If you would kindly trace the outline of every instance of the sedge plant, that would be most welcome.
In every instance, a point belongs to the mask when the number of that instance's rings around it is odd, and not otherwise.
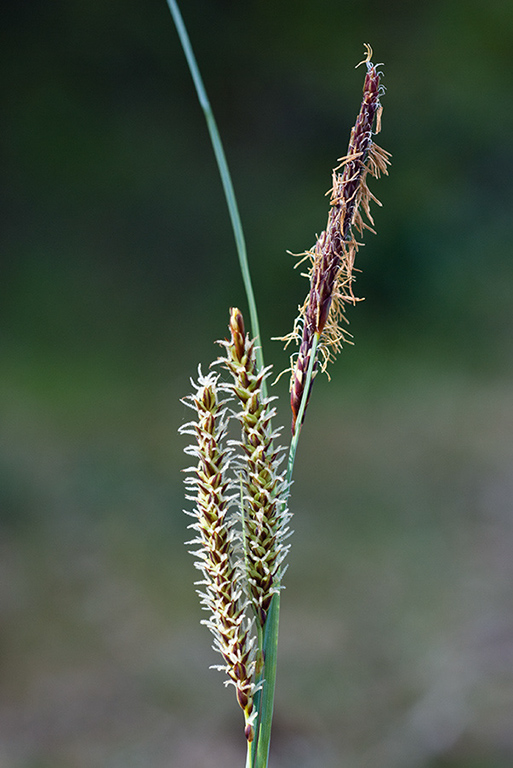
[[[289,497],[298,442],[314,380],[333,361],[345,341],[351,341],[346,328],[346,306],[358,301],[353,292],[355,258],[363,231],[374,226],[369,204],[379,202],[367,187],[367,178],[386,174],[390,155],[375,144],[373,136],[381,130],[381,74],[371,60],[373,50],[366,44],[364,94],[345,157],[340,158],[333,172],[327,224],[312,248],[300,256],[308,265],[306,275],[311,286],[290,333],[281,340],[299,347],[291,357],[290,374],[291,438],[285,447],[280,429],[273,428],[277,398],[267,395],[272,366],[265,367],[242,226],[223,148],[183,21],[175,0],[168,1],[207,121],[231,217],[250,314],[251,333],[247,332],[241,310],[231,308],[227,338],[218,342],[222,352],[206,374],[199,367],[192,393],[182,400],[193,412],[193,419],[179,429],[193,439],[185,451],[194,461],[186,471],[186,498],[193,506],[185,512],[193,518],[191,544],[202,579],[197,582],[202,605],[209,615],[203,622],[213,634],[213,647],[223,661],[215,666],[226,674],[226,683],[234,686],[237,701],[243,713],[247,749],[246,768],[268,768],[276,672],[280,598],[290,534]]]

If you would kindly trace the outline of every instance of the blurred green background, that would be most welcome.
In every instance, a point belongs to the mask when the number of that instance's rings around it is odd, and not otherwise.
[[[368,235],[358,257],[357,293],[367,299],[349,312],[356,345],[346,347],[327,379],[318,378],[303,432],[292,499],[295,533],[284,593],[272,768],[507,768],[513,764],[513,402],[512,129],[513,5],[505,0],[406,2],[188,0],[182,9],[222,134],[244,221],[268,362],[285,369],[289,355],[269,337],[288,333],[307,288],[286,251],[302,252],[325,225],[331,168],[344,151],[361,98],[363,43],[370,41],[386,75],[381,144],[394,155],[391,175],[370,185],[384,206],[374,210],[378,236]],[[10,2],[3,2],[0,55],[2,62],[2,195],[0,430],[0,763],[3,768],[225,768],[243,765],[242,716],[218,672],[192,583],[196,574],[183,542],[188,536],[180,468],[188,463],[176,428],[188,417],[178,398],[189,391],[189,376],[218,354],[212,341],[224,336],[230,305],[246,306],[226,209],[205,126],[165,0]],[[285,438],[290,428],[285,379],[276,388]]]

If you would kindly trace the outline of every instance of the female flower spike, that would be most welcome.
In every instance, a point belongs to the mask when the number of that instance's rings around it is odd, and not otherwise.
[[[284,339],[288,344],[293,338],[300,343],[299,353],[292,374],[291,387],[292,429],[294,433],[313,351],[315,357],[309,391],[318,368],[317,343],[323,359],[323,369],[341,348],[345,335],[341,323],[346,321],[344,313],[345,303],[356,301],[352,289],[354,257],[359,245],[354,235],[353,228],[361,235],[364,229],[372,229],[363,219],[362,212],[372,226],[373,221],[370,211],[371,199],[380,204],[367,187],[366,178],[368,174],[377,178],[383,173],[387,174],[388,153],[373,143],[373,133],[379,133],[382,108],[380,102],[381,93],[380,74],[371,62],[372,49],[366,44],[366,74],[360,111],[352,131],[347,154],[333,172],[329,214],[326,230],[322,232],[313,248],[305,254],[310,261],[309,275],[310,291],[297,319],[292,333]]]
[[[250,742],[253,737],[253,721],[256,713],[253,707],[255,665],[252,640],[249,635],[251,624],[244,613],[248,604],[237,576],[238,566],[233,555],[235,534],[228,512],[235,499],[229,494],[231,485],[228,474],[232,450],[225,447],[227,424],[226,400],[219,399],[221,388],[216,375],[203,376],[199,370],[198,384],[192,382],[196,392],[181,401],[194,410],[197,418],[181,427],[180,433],[194,436],[194,443],[186,448],[185,452],[197,459],[197,465],[184,470],[194,474],[184,481],[190,492],[185,498],[195,503],[194,511],[187,513],[196,519],[190,526],[196,533],[196,537],[187,543],[197,545],[195,566],[202,572],[204,578],[196,584],[204,586],[205,591],[199,593],[203,607],[210,612],[210,618],[201,622],[208,626],[214,637],[214,649],[222,655],[225,664],[217,667],[227,673],[229,680],[236,688],[237,701],[244,712],[246,737]]]
[[[282,459],[282,450],[275,447],[274,442],[280,434],[279,430],[273,431],[271,422],[276,410],[269,405],[275,398],[262,397],[262,384],[270,373],[271,368],[258,369],[255,354],[255,343],[245,333],[244,323],[241,311],[235,308],[231,310],[230,328],[231,339],[219,342],[226,350],[226,356],[219,361],[229,370],[233,378],[231,388],[240,405],[240,410],[234,412],[242,427],[242,439],[234,444],[240,453],[235,467],[240,476],[242,485],[241,511],[242,527],[242,538],[248,593],[260,626],[264,626],[273,595],[279,590],[283,569],[283,562],[289,547],[283,544],[289,533],[288,523],[291,516],[287,509],[288,485],[279,469]]]

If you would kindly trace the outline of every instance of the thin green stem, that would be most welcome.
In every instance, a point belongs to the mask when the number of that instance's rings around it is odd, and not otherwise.
[[[252,742],[247,742],[246,764],[245,768],[253,768],[254,765],[253,758]]]
[[[253,753],[255,761],[255,768],[267,768],[270,744],[275,689],[280,605],[280,592],[278,591],[273,597],[264,629],[263,651],[264,667],[261,677],[265,678],[262,691],[256,703],[258,710],[258,719]],[[307,403],[315,365],[317,357],[317,349],[319,342],[319,334],[315,334],[313,341],[303,394],[289,451],[286,480],[290,487],[303,418]]]
[[[271,734],[276,677],[279,621],[280,601],[280,595],[278,591],[273,597],[264,629],[264,639],[263,643],[264,663],[263,674],[265,678],[260,699],[260,707],[256,737],[257,737],[255,760],[255,768],[267,768]]]
[[[294,433],[292,437],[289,453],[287,472],[287,479],[289,483],[291,482],[298,443],[301,431],[304,414],[308,401],[313,374],[314,367],[317,359],[317,350],[320,338],[320,334],[316,332],[313,338],[312,346],[305,384],[300,406],[296,420]]]
[[[252,335],[257,341],[256,356],[259,368],[264,368],[264,363],[257,309],[248,262],[246,244],[235,194],[224,150],[211,107],[181,13],[177,4],[176,0],[166,0],[172,15],[193,80],[199,101],[205,117],[221,179],[233,230],[249,310]],[[268,395],[265,381],[262,388],[264,396]]]

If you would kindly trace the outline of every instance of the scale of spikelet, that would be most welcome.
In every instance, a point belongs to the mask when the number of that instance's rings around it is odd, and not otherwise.
[[[231,484],[228,475],[232,450],[226,447],[227,415],[226,400],[219,400],[224,385],[219,384],[219,377],[211,373],[204,377],[199,369],[198,384],[192,383],[196,392],[181,401],[196,412],[197,419],[182,426],[179,433],[195,436],[195,442],[184,451],[197,460],[197,465],[184,470],[193,474],[185,480],[188,491],[186,498],[196,504],[194,510],[187,513],[196,519],[190,526],[197,535],[188,543],[199,547],[193,553],[197,558],[195,565],[202,573],[204,578],[196,584],[204,586],[204,592],[198,591],[203,607],[210,612],[210,618],[201,622],[209,627],[214,637],[213,648],[221,654],[225,663],[214,667],[227,673],[229,680],[236,688],[237,701],[244,712],[246,725],[245,732],[249,742],[254,736],[252,723],[257,713],[253,707],[255,662],[253,649],[254,639],[250,638],[251,621],[246,618],[247,601],[237,576],[239,568],[234,556],[235,535],[232,518],[228,514],[234,500],[230,493]]]
[[[233,378],[232,390],[240,404],[240,410],[235,414],[242,427],[242,439],[232,444],[238,447],[239,455],[236,465],[242,484],[242,537],[248,593],[261,627],[265,624],[273,595],[280,589],[280,582],[284,571],[282,565],[289,547],[283,544],[289,533],[288,522],[291,516],[286,507],[288,488],[283,474],[278,471],[283,457],[282,449],[276,449],[274,443],[281,430],[273,431],[271,422],[276,410],[269,405],[277,398],[263,397],[262,386],[270,372],[271,367],[258,370],[255,354],[255,344],[245,333],[243,317],[240,311],[234,307],[231,311],[229,330],[232,338],[218,343],[226,348],[226,357],[219,360],[230,372]]]

